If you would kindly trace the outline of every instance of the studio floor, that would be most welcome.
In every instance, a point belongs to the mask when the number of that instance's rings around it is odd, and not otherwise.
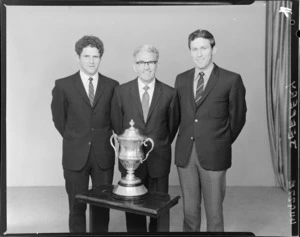
[[[258,236],[291,236],[290,213],[288,205],[288,194],[279,188],[269,187],[227,187],[226,195],[224,203],[224,211],[225,231],[232,232],[251,232]],[[64,187],[7,187],[7,234],[24,233],[44,233],[55,232],[57,233],[68,232],[68,208],[67,195]],[[180,199],[178,204],[171,209],[170,218],[170,232],[182,232],[182,223],[183,219],[182,204],[182,199]],[[111,210],[110,232],[126,232],[125,223],[125,215],[122,211]],[[181,191],[179,186],[170,186],[170,195],[181,195]],[[206,231],[206,225],[204,208],[202,208],[202,220],[201,231]]]

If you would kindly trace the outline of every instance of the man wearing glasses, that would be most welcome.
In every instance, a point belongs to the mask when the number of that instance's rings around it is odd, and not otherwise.
[[[177,95],[175,89],[154,78],[158,67],[159,51],[151,45],[144,45],[135,49],[133,68],[139,77],[120,86],[116,87],[112,101],[111,110],[111,118],[113,129],[118,135],[123,133],[129,126],[129,122],[133,119],[135,123],[135,127],[144,135],[153,139],[154,143],[154,148],[149,155],[147,160],[141,164],[135,172],[135,175],[141,179],[146,188],[150,191],[168,193],[169,176],[171,160],[171,144],[177,132],[179,121],[179,105]],[[126,213],[126,223],[128,232],[147,232],[146,217],[136,214]],[[149,232],[155,232],[157,225],[156,218],[150,218]],[[127,174],[125,170],[119,163],[119,169],[123,177]],[[150,149],[150,145],[145,149]]]

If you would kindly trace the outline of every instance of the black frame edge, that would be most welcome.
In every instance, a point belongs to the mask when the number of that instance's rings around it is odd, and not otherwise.
[[[1,33],[0,38],[1,44],[0,48],[1,56],[1,147],[0,170],[0,234],[3,234],[7,229],[7,198],[6,167],[6,7],[1,3],[0,7],[1,15],[0,19]]]
[[[298,78],[300,77],[299,72],[299,54],[300,56],[299,47],[299,38],[297,37],[297,33],[299,30],[299,1],[293,0],[292,3],[292,13],[290,22],[291,24],[291,85],[294,85],[290,89],[293,94],[296,92],[296,97],[292,96],[290,100],[292,106],[296,100],[298,104],[295,108],[296,113],[292,120],[297,121],[296,122],[295,126],[290,132],[293,130],[297,132],[296,133],[294,143],[295,141],[296,146],[293,145],[291,140],[290,142],[291,152],[291,180],[289,194],[290,219],[292,236],[299,236],[299,126],[297,122],[299,119],[299,83]],[[293,109],[291,109],[290,113],[293,113]],[[290,116],[290,121],[292,118]]]
[[[48,6],[52,5],[61,6],[67,6],[71,5],[76,6],[83,5],[87,5],[91,6],[96,5],[111,5],[109,6],[118,5],[141,5],[139,6],[146,5],[224,5],[249,5],[255,2],[255,0],[221,0],[217,1],[207,0],[193,0],[179,1],[165,0],[161,1],[151,0],[136,1],[136,0],[132,1],[128,0],[87,0],[89,1],[81,0],[62,0],[64,1],[58,0],[2,0],[2,3],[8,5],[39,5]]]

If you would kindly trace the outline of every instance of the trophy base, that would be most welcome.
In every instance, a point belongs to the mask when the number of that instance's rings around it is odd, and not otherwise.
[[[139,200],[147,198],[150,195],[144,185],[140,182],[133,184],[128,184],[123,181],[125,180],[121,180],[115,188],[113,189],[112,193],[112,197],[119,200]]]

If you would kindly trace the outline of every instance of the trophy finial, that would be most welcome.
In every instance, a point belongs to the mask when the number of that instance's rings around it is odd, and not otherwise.
[[[135,123],[134,122],[132,118],[131,121],[129,123],[131,127],[133,127]]]

